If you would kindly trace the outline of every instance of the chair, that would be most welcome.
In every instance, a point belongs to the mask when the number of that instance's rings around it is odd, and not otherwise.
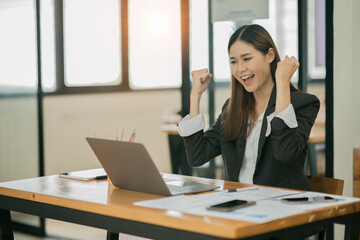
[[[332,178],[313,176],[311,176],[307,175],[307,177],[310,182],[312,186],[310,187],[309,191],[319,192],[324,193],[338,195],[342,195],[343,192],[344,180]],[[321,240],[325,239],[325,230],[318,232],[318,239]]]
[[[353,151],[353,196],[356,197],[360,198],[360,148],[354,148]]]
[[[344,180],[332,178],[314,176],[310,176],[308,175],[307,177],[310,182],[312,186],[310,187],[309,191],[312,191],[324,193],[339,195],[342,195],[343,192]]]

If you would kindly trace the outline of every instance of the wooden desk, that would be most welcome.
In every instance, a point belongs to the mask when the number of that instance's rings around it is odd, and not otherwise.
[[[345,223],[347,227],[348,239],[359,239],[360,211],[360,202],[350,203],[303,213],[262,224],[210,217],[206,217],[165,210],[146,208],[132,205],[134,202],[160,198],[161,196],[131,191],[115,188],[105,180],[86,182],[59,178],[58,176],[48,176],[36,178],[0,183],[0,239],[13,239],[11,226],[10,211],[16,211],[49,218],[105,229],[111,232],[120,232],[155,239],[182,239],[262,239],[278,235],[282,235],[311,226],[336,222]],[[218,185],[221,189],[245,187],[249,185],[219,180],[203,179],[197,179],[202,182]],[[189,179],[193,178],[177,175],[171,175],[172,177]]]

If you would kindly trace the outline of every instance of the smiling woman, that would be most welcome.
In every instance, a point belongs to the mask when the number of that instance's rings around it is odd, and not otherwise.
[[[203,131],[205,123],[199,107],[201,96],[210,84],[213,75],[206,69],[196,70],[192,72],[193,83],[190,98],[190,114],[184,118],[178,125],[179,134],[184,138],[188,161],[192,166],[200,166],[221,154],[223,160],[225,180],[238,181],[243,183],[256,184],[305,190],[311,185],[303,173],[304,163],[307,151],[307,141],[319,109],[319,100],[315,96],[297,91],[290,81],[299,64],[295,58],[286,56],[282,61],[270,35],[262,26],[255,24],[242,26],[233,33],[228,42],[228,56],[231,66],[231,87],[230,98],[226,101],[218,118],[209,130]]]

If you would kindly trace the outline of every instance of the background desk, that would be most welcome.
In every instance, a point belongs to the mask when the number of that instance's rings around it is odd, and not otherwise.
[[[216,178],[216,170],[215,159],[210,160],[208,166],[205,166],[193,168],[188,164],[187,159],[186,152],[183,138],[179,134],[177,130],[177,125],[172,123],[170,124],[162,124],[161,130],[167,134],[168,136],[170,155],[172,169],[172,173],[186,175],[190,176],[195,175],[201,177],[209,178],[214,179]]]
[[[325,169],[320,173],[319,173],[317,165],[318,163],[316,145],[321,144],[325,144],[325,122],[316,122],[313,127],[310,134],[308,144],[309,142],[309,147],[307,157],[304,168],[304,173],[308,175],[308,167],[310,171],[310,175],[314,176],[323,175],[325,174]],[[325,167],[325,163],[323,163],[324,165],[324,169]]]
[[[59,178],[58,176],[43,177],[0,183],[0,239],[12,239],[10,211],[16,211],[69,222],[105,229],[111,232],[121,232],[154,239],[182,239],[261,239],[273,236],[287,234],[294,231],[321,224],[329,224],[335,222],[345,223],[347,227],[347,239],[359,239],[360,209],[360,202],[352,203],[310,211],[262,224],[210,217],[199,216],[177,212],[134,206],[133,202],[160,198],[161,196],[131,191],[115,188],[105,180],[86,182]],[[221,189],[246,187],[250,185],[218,180],[195,178],[169,174],[164,174],[173,178],[186,179],[191,179],[205,183],[219,185]]]
[[[171,161],[172,173],[177,174],[187,175],[190,176],[193,174],[193,170],[191,166],[188,164],[185,149],[183,138],[179,136],[177,129],[177,125],[175,124],[163,124],[161,130],[166,133],[168,137],[170,156]]]

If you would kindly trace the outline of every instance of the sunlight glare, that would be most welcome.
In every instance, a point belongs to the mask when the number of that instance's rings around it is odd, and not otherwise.
[[[149,15],[149,19],[147,22],[149,34],[161,34],[166,32],[168,28],[168,22],[165,16],[163,15],[155,14],[150,16]]]

